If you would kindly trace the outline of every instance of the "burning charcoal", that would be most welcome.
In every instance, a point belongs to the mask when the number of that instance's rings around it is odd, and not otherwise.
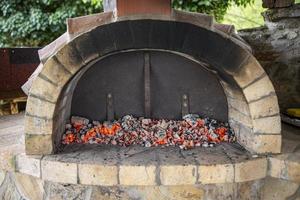
[[[62,138],[62,143],[65,144],[77,143],[100,144],[109,144],[123,146],[124,147],[137,144],[145,147],[158,146],[166,147],[169,146],[177,146],[181,149],[187,150],[196,147],[212,147],[221,142],[235,142],[235,135],[232,129],[228,128],[228,123],[221,123],[213,119],[206,118],[202,119],[197,115],[193,114],[187,114],[181,121],[171,120],[160,120],[140,118],[135,118],[131,115],[127,115],[120,119],[115,121],[107,121],[102,123],[97,121],[93,121],[90,124],[88,119],[77,117],[71,117],[71,124],[66,124],[66,130]]]
[[[91,123],[95,126],[99,126],[101,123],[98,121],[94,121]]]
[[[183,115],[183,119],[192,127],[198,126],[196,125],[198,124],[197,120],[199,117],[199,115],[193,114],[189,114],[184,116]]]
[[[87,125],[89,122],[89,120],[85,118],[76,116],[72,116],[71,119],[71,123],[74,124],[83,125]]]
[[[209,147],[209,144],[206,142],[202,144],[202,147],[206,147],[205,148]]]
[[[145,142],[145,147],[147,147],[147,148],[152,146],[150,142],[148,141]]]
[[[71,124],[66,124],[65,128],[67,129],[65,130],[69,130],[73,127],[72,126]]]

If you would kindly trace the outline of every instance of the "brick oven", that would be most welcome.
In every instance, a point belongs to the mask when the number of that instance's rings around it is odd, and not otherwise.
[[[138,1],[133,0],[118,0],[106,5],[106,12],[67,20],[67,32],[47,46],[39,51],[41,63],[24,87],[29,88],[25,119],[25,146],[27,155],[44,155],[38,176],[51,181],[98,185],[187,185],[201,183],[215,183],[240,182],[259,179],[266,176],[267,164],[263,155],[281,152],[281,125],[277,98],[272,84],[261,66],[253,56],[249,47],[235,32],[232,26],[215,23],[212,17],[204,14],[185,12],[171,9],[169,0]],[[117,149],[111,146],[98,146],[93,145],[64,148],[62,140],[66,125],[72,116],[83,116],[89,119],[103,121],[116,119],[128,114],[138,117],[179,120],[187,113],[193,113],[227,122],[236,134],[238,144],[223,144],[207,151],[200,147],[184,153],[173,148],[155,148],[151,151],[136,147]],[[258,164],[260,169],[258,173],[249,175],[244,173]],[[133,161],[129,155],[133,151],[138,151],[138,157]],[[174,172],[183,175],[174,179]],[[215,166],[208,170],[207,165]]]
[[[107,120],[123,116],[127,114],[155,118],[180,119],[184,113],[195,113],[228,122],[237,135],[237,142],[250,152],[262,154],[267,153],[279,153],[281,145],[280,120],[277,98],[272,83],[243,40],[236,35],[232,26],[216,24],[212,17],[202,14],[185,12],[171,9],[169,1],[157,0],[152,2],[144,1],[132,1],[126,3],[122,0],[115,2],[106,9],[113,9],[103,13],[71,19],[67,21],[68,31],[55,41],[39,51],[41,65],[27,83],[30,87],[28,102],[26,110],[26,154],[49,154],[56,153],[60,149],[62,136],[66,122],[73,115],[84,116],[90,119]]]
[[[160,199],[192,200],[231,199],[296,199],[299,195],[300,175],[299,132],[297,128],[282,124],[282,138],[277,98],[270,80],[252,54],[247,44],[236,35],[232,26],[216,24],[210,16],[197,13],[189,13],[171,9],[169,0],[107,0],[104,13],[101,13],[67,20],[67,32],[50,44],[39,51],[40,65],[22,88],[28,93],[28,102],[25,114],[11,115],[0,118],[0,199],[124,199],[128,200],[139,199],[147,200]],[[146,137],[146,143],[138,143],[140,136]],[[285,11],[295,10],[291,8]]]

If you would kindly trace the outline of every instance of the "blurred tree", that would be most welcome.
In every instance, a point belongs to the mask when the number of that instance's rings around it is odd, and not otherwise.
[[[260,14],[266,10],[262,6],[262,0],[254,0],[254,3],[245,7],[240,7],[236,5],[232,5],[227,11],[222,21],[222,23],[229,24],[233,24],[237,30],[242,29],[257,27],[263,26],[264,24],[264,20],[262,15]]]
[[[249,4],[253,3],[254,0],[173,0],[173,7],[177,9],[195,12],[205,13],[208,14],[213,15],[216,19],[218,21],[222,20],[228,8],[233,4],[237,5],[238,6],[244,6],[244,7]]]
[[[68,18],[100,12],[103,10],[102,4],[102,0],[0,0],[0,47],[21,46],[42,46],[52,41],[66,31],[65,21]],[[231,4],[235,4],[239,6],[245,6],[254,1],[252,0],[173,0],[172,3],[174,8],[187,11],[207,13],[215,16],[218,21],[222,19],[227,9]]]
[[[102,5],[100,1],[96,0],[0,0],[0,47],[21,46],[41,46],[46,44],[58,37],[66,30],[66,25],[65,23],[67,18],[89,14],[102,11]]]

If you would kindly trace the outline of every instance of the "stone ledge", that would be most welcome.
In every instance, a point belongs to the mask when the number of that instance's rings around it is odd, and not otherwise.
[[[10,168],[1,166],[1,169],[7,171],[15,171],[49,181],[70,184],[96,185],[103,186],[131,186],[178,185],[194,185],[198,183],[203,184],[239,183],[262,179],[268,176],[295,182],[300,183],[300,152],[277,155],[279,156],[261,157],[255,158],[244,155],[239,159],[234,159],[234,155],[239,152],[230,152],[228,156],[231,157],[231,163],[223,163],[225,159],[220,159],[222,164],[210,163],[212,164],[182,165],[175,164],[156,166],[142,165],[138,166],[117,164],[113,166],[106,163],[87,163],[81,164],[80,160],[91,154],[81,152],[81,154],[75,153],[47,156],[43,158],[40,156],[28,156],[24,154],[12,155],[9,158],[1,156],[1,160],[16,160]],[[157,173],[159,174],[161,182],[157,183]],[[77,158],[73,157],[77,154]]]
[[[44,180],[61,183],[106,186],[148,186],[163,185],[174,186],[179,185],[212,184],[242,182],[261,179],[266,177],[267,161],[265,157],[252,158],[246,151],[243,151],[243,156],[238,156],[242,153],[237,149],[231,149],[230,145],[226,145],[215,149],[203,149],[193,150],[192,154],[184,153],[184,158],[177,158],[178,162],[171,156],[170,160],[164,160],[162,164],[152,165],[143,158],[148,155],[137,147],[131,148],[131,150],[121,149],[119,153],[112,153],[107,157],[105,157],[109,149],[104,147],[102,152],[100,147],[96,150],[86,150],[54,155],[49,155],[42,158],[41,156],[29,156],[22,154],[16,156],[17,162],[17,171],[26,174],[40,178]],[[120,162],[116,163],[114,159],[120,159],[125,161],[130,158],[132,160],[128,162]],[[136,161],[139,165],[134,164],[133,159],[144,159],[139,161]],[[162,150],[162,154],[168,154],[171,152]],[[209,159],[203,159],[204,155],[207,155]],[[198,160],[199,164],[195,164],[194,159]],[[196,151],[200,155],[193,156]],[[227,155],[222,151],[229,151]],[[143,152],[145,156],[138,156]],[[174,153],[174,149],[169,150]],[[154,147],[153,151],[157,151]],[[127,157],[123,157],[125,153]],[[239,160],[234,158],[239,157]],[[182,164],[179,164],[180,159]]]

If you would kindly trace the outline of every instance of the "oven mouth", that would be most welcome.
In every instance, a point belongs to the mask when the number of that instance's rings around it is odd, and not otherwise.
[[[192,113],[226,122],[234,131],[238,142],[250,152],[255,154],[278,153],[281,147],[280,120],[277,98],[273,87],[267,75],[249,51],[236,37],[220,32],[211,24],[200,24],[194,20],[186,20],[190,17],[202,19],[202,15],[192,16],[183,12],[174,11],[171,16],[156,16],[155,20],[146,16],[134,16],[132,20],[117,18],[92,28],[69,39],[58,49],[54,48],[51,54],[41,66],[40,71],[34,81],[30,90],[26,111],[25,123],[26,135],[26,153],[42,155],[60,153],[65,125],[71,116],[81,116],[91,120],[108,121],[112,119],[118,119],[126,115],[156,119],[165,119],[180,120],[185,114]],[[184,109],[186,104],[189,109]]]

